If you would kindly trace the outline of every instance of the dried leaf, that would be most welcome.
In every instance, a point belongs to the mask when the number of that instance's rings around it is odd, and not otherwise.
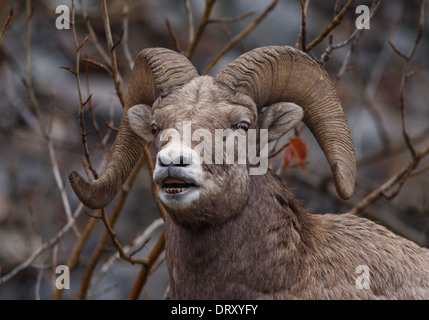
[[[306,167],[304,161],[306,157],[308,149],[308,147],[305,141],[301,138],[296,136],[297,137],[290,137],[288,140],[289,143],[285,150],[283,162],[284,167],[287,168],[289,165],[291,159],[294,158],[296,163],[297,167],[301,169],[306,170]]]

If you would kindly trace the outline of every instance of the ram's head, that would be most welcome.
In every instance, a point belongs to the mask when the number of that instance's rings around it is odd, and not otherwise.
[[[240,163],[235,155],[234,164],[228,164],[228,141],[254,130],[259,146],[261,129],[268,129],[268,141],[276,140],[302,120],[312,132],[325,154],[332,171],[337,191],[341,198],[348,199],[354,191],[355,165],[355,154],[348,125],[335,91],[326,74],[314,61],[301,51],[288,47],[271,46],[259,48],[244,54],[225,67],[214,77],[200,76],[191,62],[182,55],[167,49],[157,48],[143,50],[136,59],[123,116],[109,162],[103,175],[97,181],[89,182],[74,172],[70,176],[71,185],[80,200],[89,208],[100,208],[109,203],[120,189],[130,173],[142,151],[145,143],[151,141],[157,152],[154,180],[160,187],[160,198],[176,222],[205,221],[218,222],[229,218],[219,212],[237,213],[248,197],[249,172],[252,166],[247,155],[245,163]],[[229,210],[218,210],[228,205]]]

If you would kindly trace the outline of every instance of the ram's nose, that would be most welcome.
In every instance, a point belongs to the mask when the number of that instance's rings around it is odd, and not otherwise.
[[[157,155],[155,169],[153,175],[153,179],[158,185],[162,187],[165,179],[169,177],[181,179],[187,182],[191,182],[198,185],[203,179],[204,173],[202,165],[198,160],[198,155],[196,151],[187,146],[179,144],[170,144],[159,151]]]
[[[161,167],[172,167],[170,166],[185,167],[191,165],[192,161],[192,154],[187,154],[185,153],[173,155],[173,154],[165,152],[163,154],[161,151],[158,155],[157,160],[157,164]]]

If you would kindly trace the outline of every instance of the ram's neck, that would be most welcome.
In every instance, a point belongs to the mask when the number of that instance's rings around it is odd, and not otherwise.
[[[301,231],[305,222],[305,217],[296,201],[280,180],[268,172],[265,176],[252,176],[251,181],[249,200],[241,214],[219,226],[211,228],[198,232],[188,230],[176,225],[169,219],[166,224],[166,252],[173,295],[177,298],[233,298],[238,296],[253,299],[261,296],[261,288],[265,289],[266,294],[277,289],[288,287],[287,282],[293,279],[299,268],[299,263],[295,257],[300,256],[297,252],[301,247],[302,240]],[[264,277],[266,269],[274,265],[281,265],[289,269],[287,273],[282,272],[268,279]],[[284,268],[275,268],[280,271]]]

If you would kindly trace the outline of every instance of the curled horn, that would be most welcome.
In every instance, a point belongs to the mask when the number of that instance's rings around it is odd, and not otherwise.
[[[179,53],[164,48],[149,48],[141,51],[135,61],[123,114],[116,139],[114,143],[109,161],[104,172],[100,178],[94,181],[87,181],[76,172],[72,172],[69,176],[70,183],[77,196],[83,204],[90,208],[102,208],[110,202],[120,190],[134,167],[143,149],[145,141],[134,133],[129,126],[127,110],[135,104],[146,104],[151,106],[158,97],[166,96],[175,88],[182,86],[194,78],[198,76],[198,72],[188,59]]]
[[[354,146],[346,118],[334,88],[324,70],[320,68],[316,62],[303,52],[290,47],[280,46],[269,46],[255,49],[242,55],[222,69],[216,76],[216,80],[228,86],[230,90],[248,95],[254,100],[259,110],[262,108],[278,102],[292,102],[302,107],[304,111],[303,121],[315,137],[322,149],[329,163],[334,179],[337,192],[341,198],[348,199],[353,195],[356,169]]]

